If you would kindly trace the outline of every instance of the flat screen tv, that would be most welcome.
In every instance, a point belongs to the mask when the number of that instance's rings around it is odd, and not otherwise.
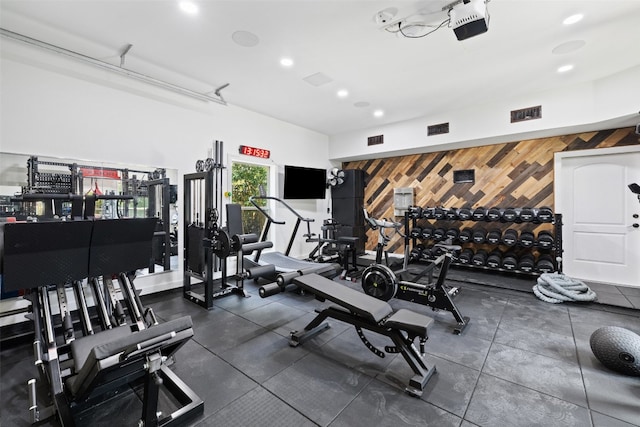
[[[284,178],[283,199],[325,199],[326,193],[326,169],[322,169],[285,165],[284,170]]]

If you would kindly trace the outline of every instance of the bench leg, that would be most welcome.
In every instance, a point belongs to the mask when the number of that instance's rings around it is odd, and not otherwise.
[[[414,344],[404,337],[399,330],[389,336],[394,342],[405,360],[414,372],[414,376],[409,381],[409,385],[404,389],[409,394],[417,397],[421,396],[426,385],[429,380],[436,371],[436,366],[429,367],[426,363],[421,353],[416,349]]]
[[[292,331],[290,334],[289,346],[296,347],[301,344],[319,334],[331,326],[325,321],[329,315],[329,313],[326,309],[323,310],[305,327],[303,331]]]

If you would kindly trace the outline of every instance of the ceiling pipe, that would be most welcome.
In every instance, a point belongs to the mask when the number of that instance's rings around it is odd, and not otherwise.
[[[220,98],[216,98],[197,92],[139,73],[66,49],[1,28],[0,29],[0,34],[5,37],[60,54],[64,55],[91,65],[134,79],[187,96],[200,100],[205,101],[218,103],[223,105],[227,105],[226,101]],[[132,45],[129,45],[125,51],[121,56],[121,63],[124,64],[124,56],[128,51]]]

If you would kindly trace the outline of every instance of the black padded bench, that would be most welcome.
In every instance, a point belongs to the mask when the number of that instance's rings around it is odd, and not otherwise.
[[[352,289],[316,274],[297,277],[293,282],[302,289],[315,295],[316,299],[323,301],[327,300],[336,304],[320,310],[318,315],[301,331],[291,332],[290,345],[295,347],[328,328],[327,318],[333,318],[354,325],[365,346],[379,357],[384,357],[385,353],[374,347],[363,334],[362,328],[387,336],[393,341],[394,345],[385,347],[386,353],[400,353],[413,370],[414,374],[405,390],[411,395],[420,396],[427,382],[436,371],[435,366],[428,367],[424,359],[424,345],[428,338],[427,329],[433,319],[407,309],[401,309],[395,312],[388,303]],[[414,344],[415,338],[419,339],[419,351]]]
[[[180,414],[196,411],[203,402],[163,363],[169,358],[193,336],[192,322],[189,315],[134,332],[126,325],[104,331],[100,333],[79,338],[71,342],[71,350],[73,357],[75,375],[68,377],[65,382],[72,400],[71,408],[72,412],[81,412],[92,407],[94,403],[101,401],[105,390],[113,390],[144,376],[143,425],[171,425]],[[172,387],[171,394],[181,405],[179,412],[159,415],[157,411],[160,385]]]

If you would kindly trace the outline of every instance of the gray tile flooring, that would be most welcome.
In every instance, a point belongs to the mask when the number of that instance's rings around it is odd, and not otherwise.
[[[353,327],[332,320],[330,329],[296,349],[288,345],[288,332],[303,328],[323,303],[291,292],[261,300],[254,283],[245,284],[252,297],[246,299],[234,295],[218,300],[210,312],[184,299],[179,291],[144,297],[142,302],[152,307],[162,321],[189,314],[194,321],[195,337],[177,353],[172,369],[205,400],[204,415],[190,424],[196,426],[462,426],[592,426],[597,427],[640,426],[640,377],[628,377],[608,370],[595,359],[588,344],[591,333],[602,326],[622,326],[640,334],[640,311],[594,303],[545,304],[530,293],[466,283],[455,301],[462,313],[471,317],[471,323],[460,337],[451,333],[455,321],[449,312],[434,312],[423,306],[399,300],[389,301],[394,308],[407,308],[434,317],[425,358],[438,369],[420,398],[410,397],[401,390],[412,372],[400,355],[389,354],[382,359],[365,349]],[[26,342],[0,350],[0,426],[28,426],[26,380],[37,375],[31,362],[31,344]],[[130,402],[101,405],[87,425],[133,425],[140,407],[133,393]],[[387,344],[385,337],[368,334],[370,341],[379,348]],[[625,297],[640,298],[635,289]],[[358,283],[341,282],[357,289]]]

